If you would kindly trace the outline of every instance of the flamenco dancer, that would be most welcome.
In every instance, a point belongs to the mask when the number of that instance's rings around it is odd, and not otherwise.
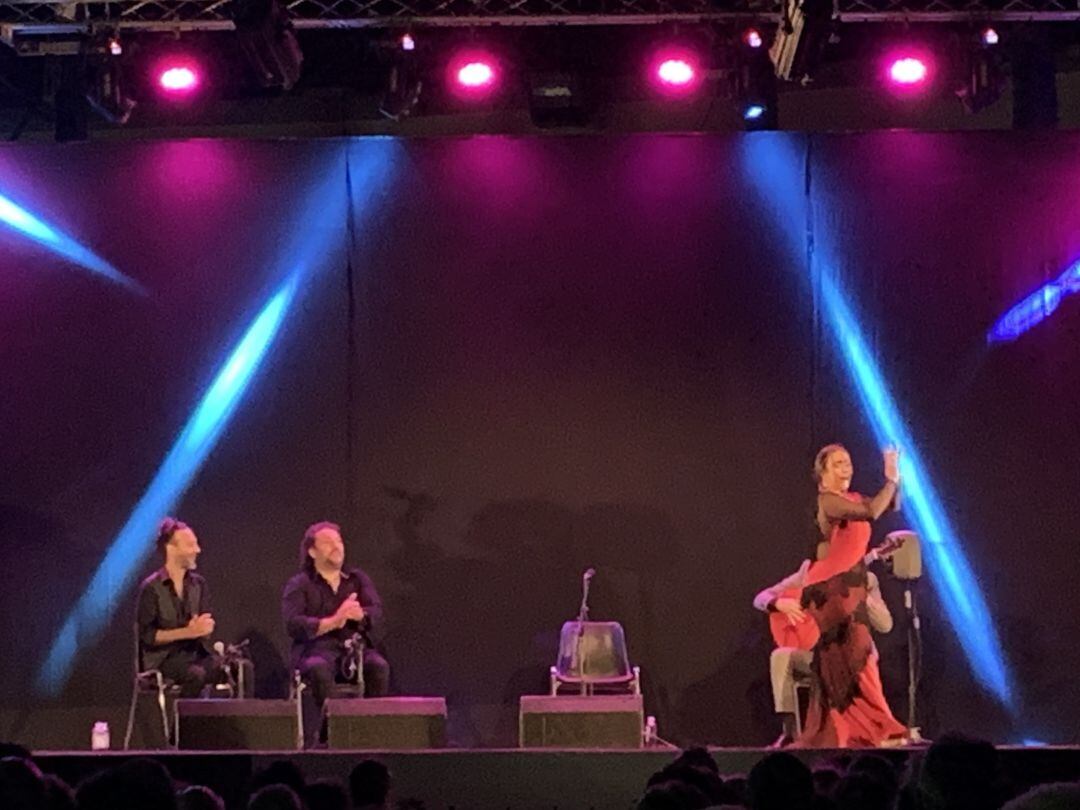
[[[830,444],[819,450],[814,463],[814,476],[818,485],[817,524],[829,546],[826,558],[813,562],[806,574],[801,599],[802,608],[815,620],[821,634],[815,646],[812,667],[817,680],[802,734],[794,744],[799,747],[849,747],[903,744],[908,729],[894,717],[883,695],[876,650],[871,638],[867,606],[868,579],[865,559],[871,534],[871,522],[877,520],[897,498],[899,483],[898,451],[892,447],[883,451],[885,484],[877,494],[869,498],[850,491],[853,469],[849,452],[840,444]]]

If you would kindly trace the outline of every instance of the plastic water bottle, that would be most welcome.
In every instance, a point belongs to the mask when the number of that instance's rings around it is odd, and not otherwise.
[[[91,750],[96,751],[110,750],[110,730],[107,722],[102,721],[98,721],[93,724],[91,734]]]
[[[649,715],[646,720],[643,737],[643,742],[645,747],[649,747],[656,744],[657,738],[657,724],[655,716]]]

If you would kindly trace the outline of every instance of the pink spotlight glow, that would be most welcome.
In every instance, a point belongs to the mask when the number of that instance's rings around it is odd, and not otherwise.
[[[894,59],[889,68],[889,78],[898,85],[912,87],[923,84],[927,79],[929,74],[927,63],[922,59],[911,56]]]
[[[756,28],[750,28],[745,31],[743,35],[743,41],[748,47],[756,49],[762,47],[763,43],[763,39],[761,34]]]
[[[192,66],[188,64],[168,64],[160,67],[158,71],[158,83],[160,88],[169,94],[178,95],[190,94],[198,88],[200,83],[200,77],[198,71]]]
[[[649,64],[648,78],[660,92],[672,96],[689,97],[703,82],[703,71],[697,55],[693,50],[682,47],[667,47],[653,54]]]
[[[480,49],[471,49],[456,54],[448,64],[446,79],[449,89],[453,94],[466,101],[474,101],[494,95],[498,90],[501,80],[501,63],[491,52]]]
[[[473,89],[489,86],[494,82],[495,74],[494,70],[489,63],[482,61],[470,61],[457,70],[457,80],[464,87]]]
[[[989,46],[997,45],[1000,41],[1000,37],[997,31],[991,27],[987,27],[982,31],[981,38],[984,45]]]
[[[662,60],[657,70],[657,75],[662,83],[675,87],[682,87],[688,85],[694,80],[696,73],[693,66],[685,59],[677,58]]]

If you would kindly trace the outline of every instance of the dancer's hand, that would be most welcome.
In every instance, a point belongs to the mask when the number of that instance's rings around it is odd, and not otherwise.
[[[896,447],[890,446],[883,449],[884,469],[884,476],[888,480],[898,484],[900,479],[899,462],[899,456],[900,452]]]
[[[805,620],[806,614],[798,600],[790,597],[780,597],[774,603],[774,608],[779,612],[785,614],[790,624],[794,625]]]

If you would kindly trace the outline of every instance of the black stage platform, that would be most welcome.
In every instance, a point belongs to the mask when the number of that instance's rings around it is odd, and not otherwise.
[[[333,778],[345,780],[354,764],[364,758],[375,758],[385,763],[392,773],[396,797],[421,799],[428,810],[628,810],[634,806],[648,777],[674,757],[673,750],[476,750],[446,749],[435,751],[395,752],[361,751],[257,752],[40,752],[34,756],[43,770],[58,774],[73,785],[89,773],[136,756],[149,756],[164,762],[178,781],[209,785],[226,798],[230,808],[242,808],[251,775],[272,762],[284,759],[298,763],[308,779]],[[1080,747],[1000,747],[1005,772],[1018,787],[1042,782],[1080,780]],[[746,773],[768,750],[747,748],[711,748],[722,774]],[[810,765],[848,751],[818,750],[794,752]],[[877,749],[878,753],[900,763],[919,749]]]

